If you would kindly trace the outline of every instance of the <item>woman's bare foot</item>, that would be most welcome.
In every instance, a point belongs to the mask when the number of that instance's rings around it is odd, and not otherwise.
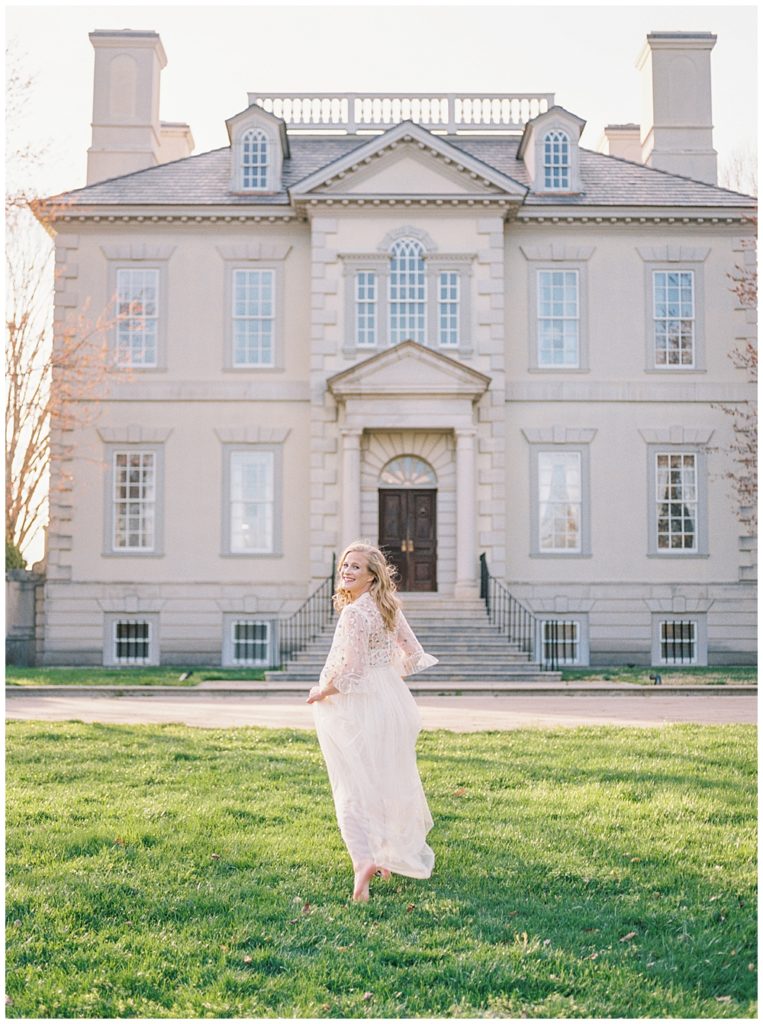
[[[382,878],[385,882],[389,881],[391,877],[391,873],[388,869],[384,868],[378,868],[375,873],[377,876]]]
[[[367,902],[369,898],[369,882],[377,870],[377,866],[372,863],[367,863],[359,867],[355,872],[355,884],[352,898],[356,902]]]

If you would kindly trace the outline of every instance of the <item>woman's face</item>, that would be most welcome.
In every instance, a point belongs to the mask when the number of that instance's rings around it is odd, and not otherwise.
[[[368,571],[368,559],[364,552],[351,551],[347,553],[344,561],[340,568],[340,575],[343,588],[349,592],[353,600],[370,589],[374,576]]]

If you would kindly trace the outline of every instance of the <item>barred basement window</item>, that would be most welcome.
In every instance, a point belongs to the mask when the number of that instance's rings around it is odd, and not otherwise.
[[[266,135],[259,129],[254,129],[245,133],[242,140],[242,184],[244,189],[266,189],[268,182],[268,141]]]
[[[572,620],[554,620],[541,620],[542,642],[542,659],[545,667],[555,668],[560,665],[578,664],[580,660],[580,649],[579,622]]]
[[[377,274],[372,271],[359,271],[355,277],[356,342],[358,347],[368,347],[375,346],[377,342]]]
[[[238,665],[259,666],[267,666],[269,662],[270,640],[270,623],[251,620],[237,620],[232,622],[233,662]]]
[[[120,664],[143,664],[148,663],[150,659],[151,625],[148,621],[138,620],[119,620],[113,623],[114,655],[114,662]]]
[[[570,189],[570,154],[569,139],[566,133],[560,130],[556,130],[548,132],[544,139],[544,185],[546,189]]]
[[[695,664],[697,660],[697,623],[692,620],[664,620],[659,622],[660,660],[662,664]]]

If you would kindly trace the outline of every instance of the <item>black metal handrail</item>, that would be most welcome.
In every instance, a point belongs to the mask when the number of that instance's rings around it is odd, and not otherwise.
[[[507,638],[509,642],[517,644],[523,652],[532,657],[536,645],[537,631],[537,620],[534,614],[522,605],[509,591],[503,582],[490,574],[485,553],[480,555],[480,569],[481,583],[480,596],[485,602],[489,619]]]
[[[323,580],[319,586],[296,612],[287,619],[281,621],[279,625],[279,663],[283,666],[310,643],[331,623],[334,613],[332,598],[335,584],[336,556],[332,555],[331,574]]]

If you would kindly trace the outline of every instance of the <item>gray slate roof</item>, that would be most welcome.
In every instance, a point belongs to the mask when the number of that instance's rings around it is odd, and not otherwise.
[[[61,198],[78,205],[200,205],[258,206],[289,205],[287,190],[301,180],[369,142],[367,137],[310,138],[292,136],[289,140],[291,157],[283,162],[283,191],[272,195],[237,195],[230,191],[230,146],[108,180],[66,193]],[[549,206],[705,206],[728,207],[754,206],[756,201],[751,197],[617,158],[581,149],[580,164],[583,192],[574,196],[528,193],[525,202],[528,207]],[[524,162],[516,158],[519,138],[474,139],[448,137],[446,141],[527,187],[531,185]]]

